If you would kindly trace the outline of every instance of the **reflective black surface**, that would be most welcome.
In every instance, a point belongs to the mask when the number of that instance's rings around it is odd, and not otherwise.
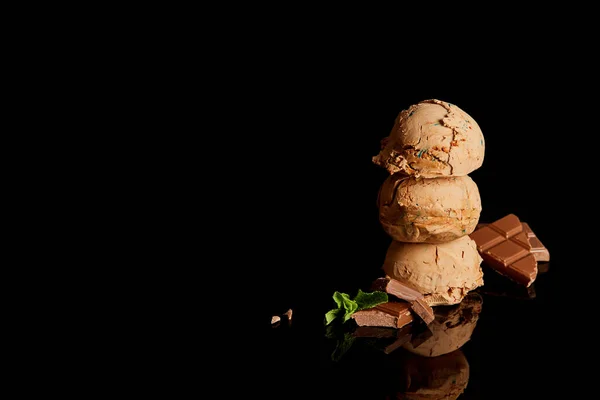
[[[559,298],[554,290],[556,286],[554,273],[557,268],[552,261],[529,289],[517,285],[485,267],[485,285],[472,292],[457,306],[435,306],[436,320],[430,325],[433,335],[423,335],[422,329],[397,335],[379,331],[363,333],[351,322],[334,329],[323,324],[322,315],[303,315],[305,309],[300,305],[289,322],[284,315],[278,324],[271,326],[265,317],[265,325],[269,325],[269,363],[275,374],[297,385],[295,395],[308,389],[307,384],[320,386],[314,391],[330,398],[370,398],[375,399],[398,398],[445,398],[478,399],[526,398],[561,392],[571,385],[566,382],[576,372],[569,369],[572,348],[577,348],[579,340],[584,340],[566,308],[560,306]],[[322,313],[335,306],[332,300],[323,304]],[[401,397],[426,393],[432,397]],[[419,335],[424,336],[422,343],[418,342]],[[408,341],[400,337],[404,335],[410,337]],[[394,345],[400,340],[404,344]]]
[[[323,322],[324,314],[335,306],[332,297],[334,290],[352,294],[360,288],[364,290],[381,274],[381,266],[390,240],[380,227],[375,204],[378,189],[388,174],[370,162],[379,149],[379,140],[388,135],[398,111],[425,98],[439,98],[456,104],[478,121],[486,139],[486,153],[482,167],[470,174],[480,190],[482,208],[480,222],[491,222],[511,212],[528,224],[549,250],[551,258],[528,291],[484,266],[484,285],[476,291],[482,298],[480,315],[469,339],[456,352],[458,365],[468,364],[468,380],[459,399],[529,399],[555,395],[573,399],[591,383],[584,377],[590,373],[578,357],[594,362],[596,350],[595,339],[591,328],[593,292],[587,288],[598,277],[588,250],[594,247],[593,239],[583,234],[593,201],[582,186],[559,174],[564,146],[547,135],[563,130],[545,119],[552,113],[542,102],[529,102],[522,99],[509,103],[494,93],[507,93],[499,85],[496,91],[416,90],[397,96],[353,96],[351,89],[334,95],[332,109],[320,102],[315,112],[324,117],[324,125],[315,125],[281,141],[289,158],[285,178],[263,181],[263,199],[278,198],[264,204],[255,222],[274,234],[261,235],[255,257],[265,266],[260,276],[264,283],[261,319],[266,337],[264,378],[274,389],[265,395],[306,398],[363,399],[401,398],[402,390],[427,386],[427,368],[435,370],[433,361],[422,361],[403,347],[387,355],[365,338],[357,338],[340,360],[331,360],[338,339],[329,335]],[[294,311],[291,324],[284,320],[275,328],[269,323],[272,315],[280,315],[290,308]],[[463,376],[465,370],[458,367],[458,376]],[[407,376],[419,383],[411,386]]]

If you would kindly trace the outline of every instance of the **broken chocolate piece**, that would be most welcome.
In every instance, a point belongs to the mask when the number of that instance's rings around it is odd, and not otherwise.
[[[480,253],[485,263],[497,272],[522,285],[529,286],[535,281],[538,273],[538,260],[549,260],[549,253],[533,233],[528,224],[522,223],[516,215],[510,214],[490,224],[481,225],[469,235],[475,242]]]
[[[477,248],[480,253],[487,250],[492,247],[503,242],[505,239],[503,236],[494,230],[487,226],[478,229],[469,235],[477,244]]]
[[[550,259],[550,255],[548,250],[542,243],[539,239],[533,232],[527,223],[522,223],[523,229],[526,233],[530,243],[531,247],[531,252],[534,256],[538,262],[548,262]]]
[[[431,323],[435,318],[433,310],[424,300],[424,295],[407,284],[396,279],[388,278],[377,278],[372,285],[372,289],[375,290],[383,291],[405,301],[409,302],[412,310],[416,314],[427,324]]]
[[[418,298],[410,302],[412,310],[427,324],[432,323],[435,317],[432,307],[427,304],[423,298]]]
[[[378,278],[374,281],[372,285],[372,289],[386,292],[395,296],[400,299],[407,301],[411,301],[425,297],[419,291],[406,284],[395,279],[385,277],[383,278]]]
[[[496,221],[489,225],[493,229],[500,233],[506,238],[512,237],[523,230],[521,222],[515,214],[509,214],[504,217]]]
[[[517,240],[530,250],[538,262],[548,262],[550,259],[550,255],[548,250],[542,243],[526,222],[521,222],[522,228],[522,232],[514,236],[514,240]],[[493,229],[488,230],[482,229],[491,224],[485,223],[479,223],[472,234],[479,238],[475,241],[481,243],[487,248],[483,249],[478,245],[478,249],[480,252],[486,250],[490,247],[503,241],[503,236]],[[538,272],[547,272],[547,266],[542,267],[538,266]],[[527,238],[527,243],[522,239],[526,236]]]
[[[356,311],[352,316],[358,326],[374,326],[400,328],[412,322],[413,318],[410,307],[410,304],[406,302],[386,302],[369,309]]]

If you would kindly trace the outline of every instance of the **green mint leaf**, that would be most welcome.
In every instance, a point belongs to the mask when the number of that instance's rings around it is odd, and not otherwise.
[[[346,308],[345,309],[345,313],[343,318],[343,322],[345,322],[349,320],[354,313],[358,308],[358,304],[354,301],[351,300],[345,304]]]
[[[355,298],[355,302],[357,303],[359,310],[371,308],[376,306],[380,304],[388,302],[388,293],[380,291],[375,291],[370,293],[366,293],[359,289],[357,294]]]
[[[346,322],[351,316],[358,308],[358,304],[354,300],[350,299],[349,295],[347,294],[336,291],[333,296],[333,298],[339,309],[330,310],[325,316],[325,324],[327,325],[340,316],[342,312],[344,313],[343,322]]]
[[[344,314],[343,321],[344,322],[348,321],[352,315],[358,308],[358,304],[354,300],[350,299],[349,295],[342,293],[336,292],[334,294],[334,298],[339,305],[345,310]]]
[[[346,308],[345,304],[352,301],[347,293],[341,293],[337,291],[335,292],[334,293],[333,298],[339,308]]]
[[[328,325],[334,320],[341,314],[342,310],[343,309],[339,308],[337,309],[333,309],[326,313],[325,316],[325,325]]]

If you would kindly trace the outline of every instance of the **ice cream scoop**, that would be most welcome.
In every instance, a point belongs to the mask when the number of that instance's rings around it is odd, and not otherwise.
[[[381,187],[378,195],[379,219],[384,231],[397,241],[416,242],[438,243],[450,241],[469,234],[473,232],[477,226],[482,208],[480,195],[477,185],[469,176],[433,178],[419,178],[406,176],[401,173],[396,173],[386,178]]]
[[[457,304],[472,290],[483,285],[483,272],[481,266],[482,259],[478,252],[475,242],[468,236],[463,236],[452,241],[437,244],[427,243],[409,243],[393,240],[388,248],[382,268],[388,277],[399,280],[411,286],[423,294],[425,302],[431,306]]]
[[[412,353],[427,357],[437,357],[441,355],[450,353],[459,349],[470,340],[480,315],[482,308],[483,298],[476,292],[470,292],[459,304],[447,307],[435,307],[435,320],[427,327],[433,334],[425,341],[415,346],[412,342],[408,341],[402,346]]]
[[[389,136],[382,140],[382,150],[371,160],[376,164],[386,169],[391,173],[402,172],[407,175],[427,177],[452,176],[464,176],[481,167],[484,159],[485,145],[483,133],[476,121],[468,114],[454,104],[434,99],[419,102],[400,112],[397,117]]]
[[[456,351],[435,357],[424,357],[408,352],[397,353],[395,360],[399,365],[398,375],[399,379],[399,386],[394,396],[389,398],[413,400],[456,400],[465,390],[469,381],[470,367],[466,357],[460,349]]]

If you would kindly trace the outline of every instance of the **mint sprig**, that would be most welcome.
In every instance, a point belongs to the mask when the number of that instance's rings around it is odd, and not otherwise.
[[[375,307],[376,305],[388,302],[388,296],[386,292],[376,291],[370,293],[366,293],[359,289],[357,294],[353,300],[348,294],[336,291],[333,295],[333,299],[337,305],[337,308],[331,310],[325,314],[325,325],[328,325],[338,318],[341,318],[343,323],[347,322],[355,311]]]

